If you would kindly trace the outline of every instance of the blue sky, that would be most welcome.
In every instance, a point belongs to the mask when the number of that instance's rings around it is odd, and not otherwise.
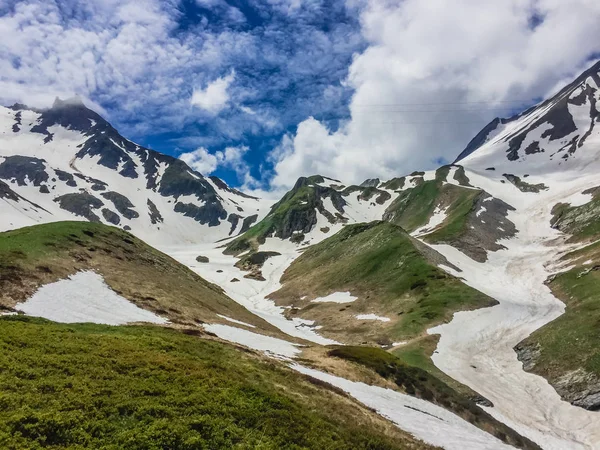
[[[181,158],[205,174],[215,174],[246,190],[276,193],[293,185],[298,176],[320,173],[354,183],[373,176],[385,178],[432,167],[454,158],[477,131],[496,116],[507,116],[548,95],[583,70],[600,51],[600,2],[539,0],[456,0],[223,0],[0,0],[0,98],[5,105],[17,101],[40,107],[51,105],[55,96],[81,95],[89,106],[105,116],[126,138]]]

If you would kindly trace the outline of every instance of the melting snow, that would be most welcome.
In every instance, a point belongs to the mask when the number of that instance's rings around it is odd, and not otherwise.
[[[44,285],[25,302],[16,305],[15,309],[19,310],[30,316],[42,317],[56,322],[67,323],[73,323],[88,322],[111,325],[120,325],[133,322],[147,322],[159,324],[166,324],[167,320],[153,313],[140,308],[114,292],[104,281],[102,277],[94,272],[84,271],[71,276],[67,279]]]
[[[299,365],[295,364],[291,367],[299,372],[331,384],[343,390],[365,405],[376,410],[380,415],[389,419],[397,426],[430,444],[438,446],[448,450],[497,450],[514,448],[503,443],[494,437],[446,410],[430,403],[392,390],[351,381]]]
[[[301,352],[297,345],[277,338],[262,335],[246,330],[225,325],[215,324],[208,324],[203,326],[205,330],[213,333],[225,340],[237,343],[256,350],[265,352],[273,356],[277,356],[287,358],[292,358]]]
[[[336,292],[327,296],[315,298],[312,302],[317,303],[331,302],[336,303],[349,303],[354,302],[358,297],[351,296],[350,292]]]
[[[370,314],[360,314],[355,316],[355,318],[362,320],[376,320],[384,322],[388,322],[392,319],[386,317],[378,316],[372,313]]]
[[[255,328],[255,326],[238,320],[225,316],[226,315],[217,314],[217,316],[222,318],[230,322],[245,326],[253,328]]]

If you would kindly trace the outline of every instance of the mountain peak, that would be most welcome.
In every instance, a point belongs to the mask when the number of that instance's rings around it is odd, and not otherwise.
[[[528,160],[535,161],[535,167],[548,164],[554,165],[578,155],[589,156],[590,152],[580,149],[587,143],[595,142],[594,126],[600,116],[600,111],[597,106],[600,102],[600,61],[597,61],[552,97],[508,119],[496,118],[482,129],[469,143],[456,159],[455,163],[462,160],[477,161],[487,166],[493,166]]]
[[[63,108],[71,106],[86,107],[82,99],[79,95],[75,95],[64,100],[57,96],[53,102],[52,109],[56,109]]]

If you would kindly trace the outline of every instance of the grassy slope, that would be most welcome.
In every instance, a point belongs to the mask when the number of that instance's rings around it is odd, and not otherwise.
[[[202,339],[173,330],[156,327],[112,327],[86,324],[64,325],[31,318],[7,317],[0,319],[0,447],[8,449],[35,448],[172,449],[214,449],[218,448],[303,449],[430,449],[322,383],[313,382],[273,361],[266,360],[228,345]]]
[[[574,267],[567,271],[558,275],[551,280],[549,285],[555,295],[566,304],[566,310],[563,315],[535,332],[525,340],[523,344],[540,345],[540,353],[533,371],[554,381],[569,372],[580,368],[600,378],[600,314],[600,270],[600,243],[595,243],[566,255],[563,260],[572,262]],[[582,264],[589,261],[592,263]]]
[[[283,287],[272,295],[279,303],[303,308],[297,312],[303,317],[316,320],[324,327],[319,331],[343,342],[360,343],[367,341],[383,344],[414,338],[434,324],[449,320],[455,311],[488,306],[495,303],[492,299],[471,288],[431,264],[415,245],[414,240],[399,227],[385,222],[375,222],[368,224],[349,225],[335,235],[309,248],[287,269],[282,278]],[[325,303],[310,303],[313,298],[349,290],[359,300],[347,304]],[[390,318],[389,322],[355,320],[354,314],[373,313]]]
[[[226,248],[226,253],[237,254],[252,248],[256,249],[260,243],[264,243],[265,238],[281,227],[291,213],[298,211],[310,210],[315,208],[313,187],[308,185],[304,185],[296,189],[289,191],[271,210],[265,218],[253,226],[241,236],[232,241]]]
[[[573,207],[567,204],[562,203],[556,204],[552,211],[553,217],[551,222],[553,226],[568,234],[572,235],[571,242],[578,242],[587,240],[600,238],[600,220],[597,219],[600,215],[600,191],[597,189],[592,191],[593,197],[591,201],[583,205]]]
[[[222,321],[215,314],[222,314],[270,330],[271,326],[242,307],[226,296],[221,288],[208,282],[171,258],[146,244],[125,231],[97,223],[81,222],[58,222],[28,227],[0,234],[0,304],[7,309],[26,299],[41,285],[59,280],[82,270],[93,270],[101,274],[110,287],[139,306],[168,317],[174,322],[189,324],[209,321],[214,322]]]
[[[391,380],[405,392],[416,397],[429,401],[453,412],[467,421],[492,434],[501,440],[518,448],[533,449],[539,450],[539,446],[524,438],[477,406],[476,403],[427,372],[420,368],[408,365],[397,357],[379,348],[354,346],[342,346],[329,351],[329,356],[345,359],[369,368],[385,378]]]
[[[392,203],[386,212],[386,217],[390,222],[400,226],[409,232],[413,231],[427,224],[437,206],[446,209],[446,218],[439,229],[427,236],[426,240],[431,243],[448,242],[459,237],[466,230],[466,223],[480,190],[463,188],[452,184],[444,183],[448,175],[450,166],[444,166],[437,170],[435,179],[421,182],[412,188],[402,191]],[[469,179],[459,177],[463,183]]]

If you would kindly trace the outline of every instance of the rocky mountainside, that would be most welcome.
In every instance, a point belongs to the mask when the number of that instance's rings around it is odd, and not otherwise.
[[[124,138],[103,118],[75,98],[66,101],[56,100],[52,108],[45,110],[37,110],[18,104],[0,109],[0,197],[6,216],[2,222],[2,230],[43,222],[78,219],[114,225],[131,231],[151,242],[186,242],[202,240],[215,240],[242,232],[263,215],[266,203],[228,187],[222,180],[197,173],[180,160],[140,146]]]

